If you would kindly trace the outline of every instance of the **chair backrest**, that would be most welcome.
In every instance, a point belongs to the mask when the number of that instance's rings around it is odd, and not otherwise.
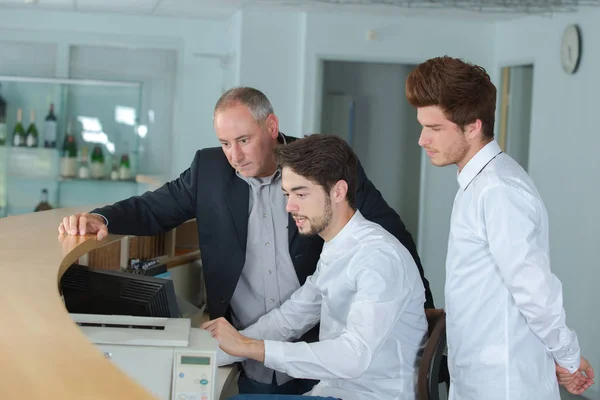
[[[445,382],[449,386],[449,380],[447,377],[447,358],[444,353],[446,348],[446,315],[443,309],[430,309],[425,310],[428,322],[429,338],[423,352],[418,374],[418,400],[439,400],[439,382]]]

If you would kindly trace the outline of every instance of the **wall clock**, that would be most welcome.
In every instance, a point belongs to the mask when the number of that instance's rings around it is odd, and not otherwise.
[[[575,24],[570,24],[565,30],[562,37],[561,46],[561,63],[563,68],[566,73],[571,74],[575,73],[580,63],[582,49],[581,46],[581,32],[579,27]]]

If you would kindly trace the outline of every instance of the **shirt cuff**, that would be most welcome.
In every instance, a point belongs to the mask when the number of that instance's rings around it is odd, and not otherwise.
[[[581,359],[580,354],[580,348],[576,334],[572,331],[568,330],[562,330],[560,333],[560,347],[553,349],[548,349],[549,352],[553,357],[555,361],[559,366],[568,370],[572,374],[576,372],[579,368]]]
[[[105,224],[108,228],[108,221],[106,217],[101,214],[95,213],[90,213],[90,215],[95,215],[99,216],[103,218],[105,222]]]
[[[218,348],[216,356],[216,360],[217,366],[221,366],[228,365],[246,360],[246,358],[242,357],[238,357],[232,356],[225,352],[219,348]]]
[[[284,360],[284,348],[287,343],[278,341],[264,340],[264,346],[265,350],[264,365],[269,368],[277,370],[282,371],[280,366]]]

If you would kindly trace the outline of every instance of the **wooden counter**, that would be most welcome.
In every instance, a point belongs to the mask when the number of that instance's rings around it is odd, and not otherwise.
[[[72,321],[59,296],[58,284],[62,275],[67,268],[85,254],[106,244],[120,240],[120,236],[110,235],[99,243],[94,235],[81,236],[60,236],[57,229],[63,217],[78,212],[86,212],[94,207],[61,209],[0,219],[0,303],[0,399],[55,399],[59,400],[76,399],[155,399],[151,394],[124,375],[91,344]]]

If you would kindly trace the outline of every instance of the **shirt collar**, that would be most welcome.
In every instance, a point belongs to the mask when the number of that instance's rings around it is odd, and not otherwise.
[[[503,151],[494,139],[487,144],[472,157],[458,174],[457,180],[461,188],[465,191],[468,186],[490,161],[494,159],[499,154]]]

